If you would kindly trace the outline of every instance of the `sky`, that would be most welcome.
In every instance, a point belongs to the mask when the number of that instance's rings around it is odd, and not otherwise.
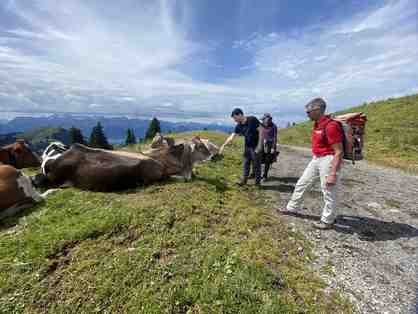
[[[38,113],[59,112],[126,114],[137,116],[173,116],[178,118],[228,121],[233,108],[240,107],[248,114],[260,115],[270,111],[278,121],[298,121],[305,118],[303,107],[313,97],[322,97],[327,101],[330,112],[371,101],[418,92],[418,54],[417,5],[415,0],[361,1],[319,0],[315,1],[249,0],[121,0],[117,1],[81,0],[56,1],[52,0],[1,0],[0,5],[0,120],[12,112]]]

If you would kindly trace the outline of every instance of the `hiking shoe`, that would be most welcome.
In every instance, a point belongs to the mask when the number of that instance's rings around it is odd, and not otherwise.
[[[332,228],[333,227],[333,223],[326,223],[322,221],[317,221],[319,222],[315,222],[312,224],[315,229],[323,230],[327,230]]]

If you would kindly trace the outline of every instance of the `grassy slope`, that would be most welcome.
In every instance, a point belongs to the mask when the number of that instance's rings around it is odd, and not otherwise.
[[[344,111],[345,112],[355,112],[359,111],[367,113],[368,121],[366,126],[365,149],[365,156],[367,160],[384,165],[403,169],[414,173],[418,173],[418,95],[412,95],[399,98],[389,99],[385,101],[380,101],[367,104]],[[308,146],[310,145],[310,130],[312,126],[312,122],[306,122],[287,129],[280,130],[280,143],[285,144]]]
[[[62,190],[51,196],[46,203],[37,206],[18,218],[10,219],[0,226],[0,312],[53,313],[129,312],[137,313],[338,313],[351,311],[348,303],[337,295],[326,296],[323,292],[324,285],[310,270],[307,264],[313,259],[309,244],[298,234],[292,232],[271,211],[271,206],[260,191],[253,188],[239,189],[233,185],[241,170],[240,140],[229,148],[224,159],[215,163],[209,162],[198,167],[193,182],[169,181],[118,193],[96,193],[70,189]],[[200,133],[220,144],[227,135],[218,133]],[[303,247],[303,254],[298,254],[298,247]]]
[[[20,136],[33,143],[33,144],[37,144],[43,141],[48,138],[51,139],[60,140],[66,143],[68,143],[68,131],[62,128],[59,128],[47,127],[45,128],[40,128],[28,131],[20,134]]]

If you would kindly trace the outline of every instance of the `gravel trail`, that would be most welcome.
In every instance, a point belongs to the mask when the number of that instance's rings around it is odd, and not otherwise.
[[[337,224],[333,230],[319,231],[313,229],[311,222],[319,218],[323,202],[319,183],[305,195],[304,207],[299,216],[282,216],[290,227],[300,231],[314,243],[314,250],[319,257],[313,265],[328,284],[328,291],[338,289],[352,301],[358,313],[417,313],[416,302],[418,257],[417,253],[418,243],[418,176],[408,175],[397,170],[375,166],[363,161],[353,164],[345,162],[343,170],[342,184],[339,195]],[[283,146],[278,161],[271,171],[271,178],[263,186],[275,199],[278,207],[285,206],[291,195],[294,186],[312,156],[309,149]]]

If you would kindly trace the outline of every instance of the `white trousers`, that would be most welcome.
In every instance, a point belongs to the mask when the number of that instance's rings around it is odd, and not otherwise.
[[[287,210],[295,212],[299,210],[301,207],[303,199],[303,195],[307,189],[309,189],[319,177],[323,194],[324,204],[321,220],[326,223],[334,223],[336,216],[336,199],[341,179],[341,166],[337,173],[337,181],[335,185],[329,186],[326,185],[326,178],[329,174],[331,170],[331,164],[334,157],[333,154],[321,157],[313,157],[302,175],[297,182],[291,198],[287,205]]]

